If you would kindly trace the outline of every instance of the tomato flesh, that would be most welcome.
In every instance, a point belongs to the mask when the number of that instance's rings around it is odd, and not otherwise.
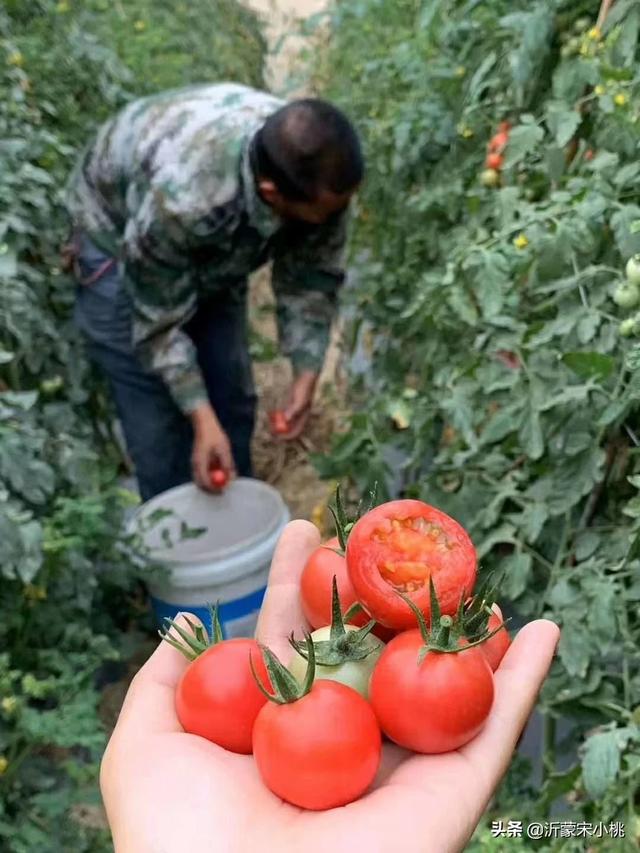
[[[432,578],[442,612],[454,615],[461,599],[471,593],[476,578],[477,558],[473,544],[464,530],[455,520],[435,508],[418,501],[401,500],[388,503],[374,509],[357,522],[350,534],[347,545],[346,560],[349,576],[357,598],[369,614],[383,625],[398,630],[416,627],[415,615],[397,593],[407,594],[428,618],[430,612],[429,582]]]
[[[209,648],[193,661],[183,675],[178,685],[176,695],[176,709],[179,720],[185,732],[200,736],[234,753],[252,754],[252,731],[257,716],[267,700],[258,688],[250,668],[250,655],[257,673],[265,686],[270,684],[260,648],[253,639],[233,639],[221,642]]]
[[[266,786],[281,799],[300,807],[312,810],[322,810],[346,805],[361,796],[373,782],[380,762],[381,748],[380,730],[371,706],[354,690],[336,682],[321,680],[316,682],[306,696],[290,704],[280,705],[268,702],[260,712],[254,726],[253,745],[257,768]]]
[[[448,752],[459,748],[477,735],[484,725],[492,706],[494,695],[493,677],[489,664],[480,650],[476,647],[457,653],[428,652],[420,664],[417,659],[424,642],[418,629],[405,632],[394,638],[384,650],[372,675],[370,686],[370,701],[383,732],[396,743],[415,752],[433,754]]]

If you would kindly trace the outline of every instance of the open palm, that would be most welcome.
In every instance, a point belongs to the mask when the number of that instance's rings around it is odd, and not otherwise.
[[[220,853],[267,851],[303,851],[309,853],[358,849],[382,853],[401,850],[405,853],[461,851],[473,832],[491,796],[506,769],[552,659],[559,629],[549,621],[536,621],[521,630],[495,675],[496,699],[486,727],[469,745],[449,754],[419,757],[390,744],[384,746],[382,764],[373,789],[358,802],[325,812],[307,812],[282,802],[262,785],[252,757],[231,754],[199,737],[183,733],[174,709],[175,686],[188,664],[178,652],[163,642],[132,683],[102,764],[101,786],[117,853],[160,853],[195,849]],[[307,557],[320,541],[314,526],[301,521],[290,524],[281,538],[271,569],[269,584],[256,637],[286,660],[288,634],[306,625],[299,603],[299,579]]]

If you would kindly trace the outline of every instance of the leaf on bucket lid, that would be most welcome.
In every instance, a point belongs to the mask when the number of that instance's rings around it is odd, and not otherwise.
[[[204,535],[207,531],[207,527],[191,527],[183,520],[180,527],[180,541],[196,539]]]

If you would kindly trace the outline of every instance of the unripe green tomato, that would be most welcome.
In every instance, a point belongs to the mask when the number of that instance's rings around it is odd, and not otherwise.
[[[494,169],[484,169],[480,175],[480,181],[483,186],[490,188],[494,188],[498,186],[500,181],[500,177],[498,171]]]
[[[628,260],[626,267],[626,274],[628,281],[636,285],[640,285],[640,255],[635,255]]]
[[[619,328],[619,334],[623,337],[629,337],[633,336],[636,332],[636,317],[626,318],[620,325]]]
[[[40,392],[47,396],[52,396],[62,389],[64,385],[64,381],[61,376],[57,375],[51,378],[43,380],[40,384]]]
[[[624,309],[630,309],[636,306],[640,300],[640,291],[637,285],[630,280],[619,285],[614,292],[613,297],[614,302],[620,307]]]
[[[347,661],[337,666],[328,666],[316,665],[315,680],[327,679],[341,683],[354,689],[368,700],[369,681],[374,668],[385,646],[383,642],[370,633],[364,640],[364,645],[372,650],[366,657],[360,660]],[[302,682],[306,671],[307,661],[303,656],[294,651],[293,655],[288,668],[295,678]],[[330,639],[330,627],[326,626],[315,630],[311,635],[312,640],[316,642],[326,641]],[[355,626],[346,624],[345,628],[348,632],[360,630]]]

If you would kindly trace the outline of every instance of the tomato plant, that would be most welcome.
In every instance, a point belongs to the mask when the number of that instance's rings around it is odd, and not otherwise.
[[[477,557],[474,547],[465,530],[452,518],[432,507],[419,501],[405,500],[386,503],[363,516],[355,525],[349,536],[346,555],[347,569],[359,602],[372,617],[386,626],[398,630],[415,626],[415,619],[406,602],[397,595],[398,591],[406,593],[427,617],[430,609],[430,580],[434,582],[442,610],[447,613],[454,613],[462,599],[471,594],[476,578]]]
[[[369,703],[353,689],[335,681],[320,680],[314,682],[315,666],[313,641],[307,639],[308,670],[301,686],[268,649],[264,651],[266,665],[276,693],[266,693],[269,700],[256,718],[253,740],[254,754],[258,770],[264,782],[273,793],[293,805],[312,810],[335,808],[349,803],[361,796],[372,783],[379,765],[381,753],[381,735],[375,716]]]

